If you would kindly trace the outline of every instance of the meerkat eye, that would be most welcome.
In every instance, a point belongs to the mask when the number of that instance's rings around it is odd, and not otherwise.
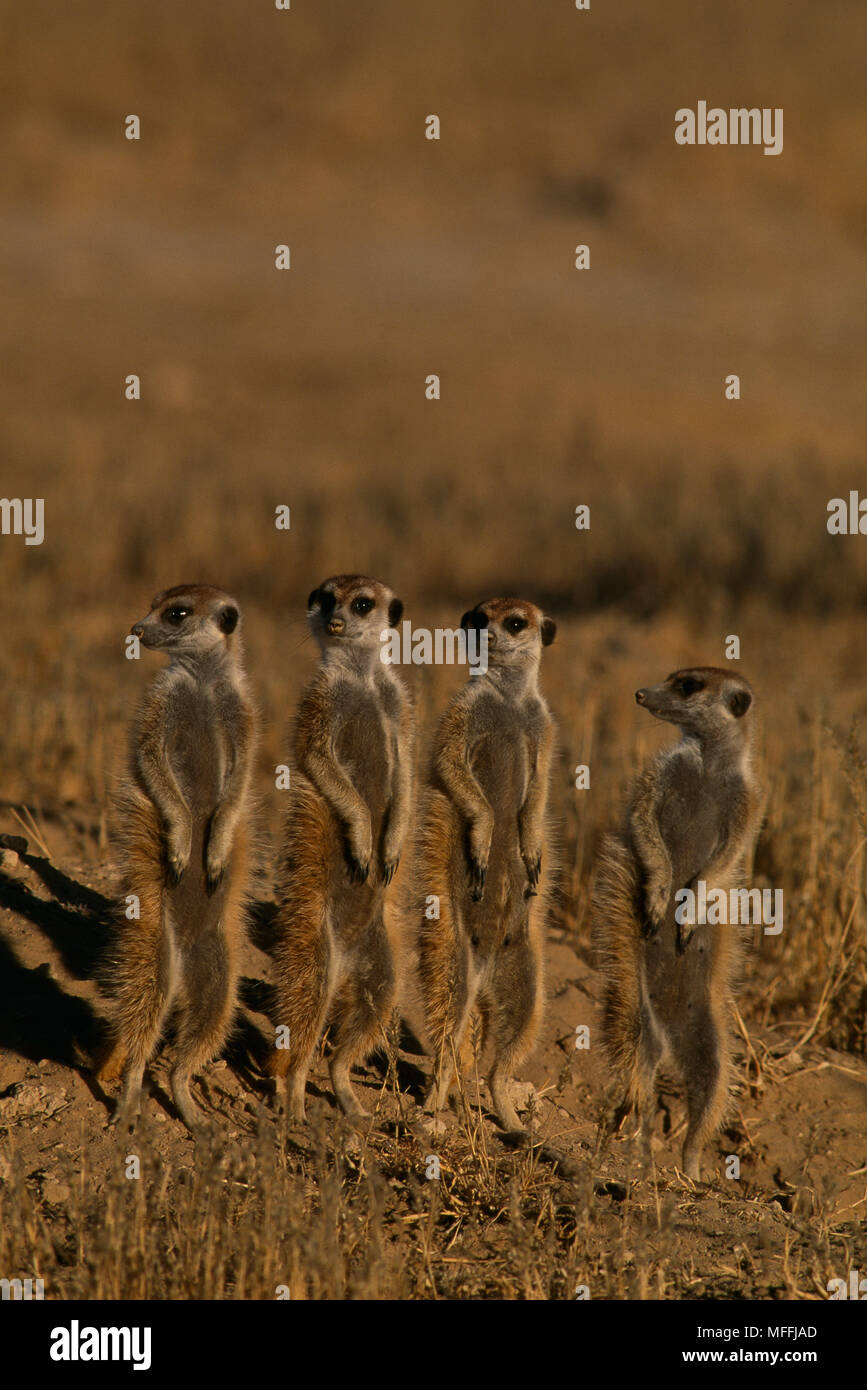
[[[505,628],[510,632],[516,634],[525,629],[528,625],[527,620],[521,617],[515,616],[511,616],[505,619],[504,624]]]
[[[684,678],[679,684],[680,693],[684,697],[688,697],[704,689],[704,682],[694,678]]]
[[[365,615],[369,613],[375,605],[375,600],[369,597],[360,596],[354,600],[351,605],[352,611],[359,615]]]
[[[184,621],[191,611],[181,605],[174,605],[163,612],[163,620],[173,625],[178,625]]]

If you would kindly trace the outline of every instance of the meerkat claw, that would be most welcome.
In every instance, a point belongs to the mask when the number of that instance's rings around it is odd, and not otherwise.
[[[483,898],[485,889],[487,874],[487,866],[480,863],[476,860],[471,860],[470,873],[471,895],[473,902],[481,902]]]

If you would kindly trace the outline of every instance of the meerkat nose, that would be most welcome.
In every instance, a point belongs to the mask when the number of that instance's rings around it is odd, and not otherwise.
[[[327,631],[332,634],[337,634],[343,631],[345,625],[343,620],[338,618],[332,618],[327,625]]]
[[[138,638],[139,638],[143,635],[144,627],[143,623],[137,622],[131,629],[131,634]]]
[[[636,691],[635,696],[636,701],[639,705],[643,705],[646,695],[646,689],[643,688]]]

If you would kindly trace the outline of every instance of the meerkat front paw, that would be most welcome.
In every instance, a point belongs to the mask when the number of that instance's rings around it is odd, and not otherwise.
[[[347,864],[350,881],[357,884],[362,884],[368,880],[370,869],[370,861],[358,859],[350,849],[347,853]]]
[[[676,948],[678,954],[682,954],[686,949],[693,935],[695,928],[691,925],[683,924],[678,920],[676,923]]]
[[[372,856],[372,829],[368,818],[367,824],[361,828],[350,825],[347,829],[347,841],[346,854],[349,877],[352,882],[359,884],[366,882],[369,876]]]
[[[213,895],[219,887],[223,879],[225,870],[225,866],[222,862],[217,861],[209,852],[206,863],[206,873],[205,877],[206,891],[209,896]]]
[[[381,874],[383,885],[388,886],[391,882],[398,868],[400,861],[403,841],[403,837],[396,832],[393,827],[389,826],[384,838],[382,854]]]
[[[663,925],[669,901],[671,888],[669,883],[648,884],[645,893],[645,919],[643,925],[643,934],[648,937],[656,935]]]
[[[487,864],[481,862],[477,859],[471,857],[469,869],[472,902],[481,902],[483,898],[486,884]]]
[[[192,828],[190,824],[173,827],[168,834],[166,847],[167,875],[170,886],[177,886],[188,866],[191,852]]]
[[[523,811],[519,814],[518,825],[518,834],[520,854],[526,870],[530,892],[528,896],[535,895],[540,879],[543,848],[541,828],[533,822],[533,817],[529,814],[525,819]]]
[[[229,831],[225,827],[225,822],[220,820],[217,812],[210,821],[205,858],[205,874],[206,890],[209,895],[213,894],[221,884],[228,862],[230,851]]]
[[[542,854],[541,848],[531,847],[525,844],[521,848],[521,855],[526,871],[528,883],[528,896],[535,896],[537,892],[541,874]]]
[[[469,873],[472,901],[480,903],[484,894],[491,842],[493,833],[493,817],[491,816],[480,822],[476,822],[472,827],[470,833],[469,858]]]

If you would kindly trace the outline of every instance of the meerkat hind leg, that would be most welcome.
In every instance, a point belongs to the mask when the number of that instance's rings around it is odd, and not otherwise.
[[[526,1128],[521,1122],[514,1107],[509,1090],[512,1068],[508,1058],[498,1058],[489,1076],[489,1086],[495,1111],[501,1128],[506,1131],[522,1131]]]
[[[183,1122],[193,1134],[208,1126],[204,1113],[193,1099],[189,1089],[192,1077],[222,1049],[230,1028],[235,1007],[237,971],[234,951],[218,929],[189,949],[184,964],[185,978],[176,1038],[177,1059],[171,1074],[172,1098]]]
[[[456,1085],[460,1085],[467,1074],[472,1053],[468,1032],[474,1001],[469,1001],[464,1011],[436,1051],[432,1076],[425,1099],[423,1108],[425,1115],[429,1116],[429,1129],[432,1136],[438,1136],[445,1131],[447,1122],[446,1118]]]
[[[652,1137],[657,1108],[656,1074],[665,1047],[656,1030],[648,1021],[644,1019],[639,1042],[637,1062],[637,1103],[638,1127],[636,1138],[639,1145],[639,1154],[642,1165],[649,1170],[652,1165]]]
[[[475,994],[472,989],[468,989],[463,1000],[455,1000],[450,1010],[451,1018],[440,1018],[433,1020],[434,1054],[431,1080],[424,1104],[424,1111],[432,1117],[432,1127],[435,1132],[444,1128],[440,1113],[446,1111],[453,1088],[458,1078],[458,1073],[465,1064],[468,1047],[467,1035],[471,1014],[476,1002]]]
[[[729,1073],[727,1037],[710,1007],[706,1007],[692,1022],[689,1037],[683,1036],[680,1049],[675,1039],[675,1054],[685,1080],[687,1096],[688,1126],[683,1151],[683,1169],[689,1178],[700,1181],[700,1164],[703,1147],[720,1123],[727,1102]]]
[[[128,1134],[134,1128],[140,1112],[142,1086],[146,1062],[138,1061],[133,1063],[128,1063],[125,1069],[123,1090],[109,1122],[117,1131],[118,1135]]]
[[[649,1170],[652,1165],[652,1137],[656,1113],[656,1074],[664,1049],[664,1043],[652,1021],[643,1015],[637,1042],[631,1061],[621,1067],[622,1099],[614,1108],[608,1120],[607,1135],[614,1135],[631,1115],[635,1116],[635,1130],[623,1137],[637,1146],[639,1167]]]
[[[493,1104],[500,1126],[507,1131],[524,1131],[525,1127],[519,1119],[510,1094],[510,1085],[515,1067],[527,1054],[532,1043],[542,1008],[542,979],[539,943],[521,931],[501,946],[490,985],[484,997],[485,1042],[489,1037],[493,1047],[493,1064],[488,1079]]]
[[[433,1119],[433,1130],[441,1129],[440,1112],[446,1110],[455,1079],[456,1067],[460,1067],[464,1055],[466,1036],[471,1014],[476,1002],[478,982],[473,972],[467,943],[460,940],[450,928],[450,914],[441,925],[447,929],[425,937],[422,948],[420,966],[422,992],[425,1000],[426,1029],[433,1054],[431,1077],[423,1108]]]
[[[383,1030],[388,1024],[394,999],[396,981],[390,945],[381,915],[374,921],[364,941],[355,954],[339,995],[336,1013],[334,1047],[329,1065],[332,1086],[335,1096],[346,1116],[363,1118],[368,1112],[355,1093],[350,1080],[350,1067],[367,1056],[381,1040]]]
[[[146,921],[143,929],[124,933],[120,972],[114,1003],[115,1023],[114,1034],[116,1041],[107,1059],[114,1064],[124,1055],[123,1089],[109,1123],[121,1134],[133,1128],[140,1111],[142,1086],[146,1065],[156,1051],[167,1013],[175,992],[176,973],[174,952],[170,938],[163,934],[158,924],[149,929]]]
[[[267,1068],[273,1080],[275,1107],[290,1123],[304,1124],[306,1117],[306,1082],[316,1047],[324,1026],[333,989],[333,963],[328,937],[306,922],[297,924],[294,934],[288,934],[279,956],[277,985],[278,1015],[289,1026],[289,1047],[274,1050]]]

